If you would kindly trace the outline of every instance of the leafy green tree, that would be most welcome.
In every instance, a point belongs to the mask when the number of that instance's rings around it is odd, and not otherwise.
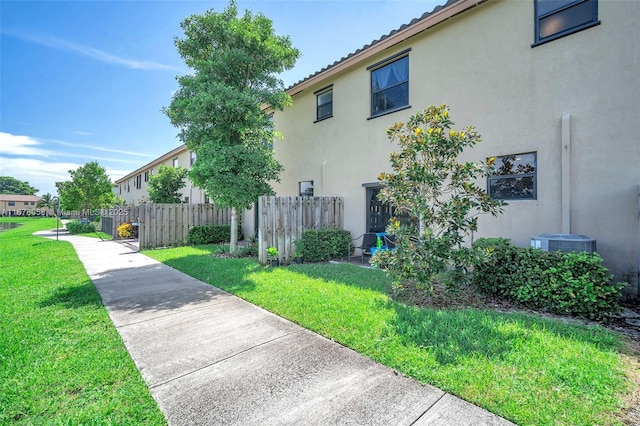
[[[53,211],[54,213],[57,212],[58,206],[58,198],[49,193],[47,193],[42,196],[40,200],[37,204],[37,208],[41,209],[45,209]]]
[[[489,197],[485,190],[476,185],[477,179],[492,173],[495,157],[483,162],[472,162],[458,163],[457,158],[465,149],[473,147],[482,139],[472,126],[458,132],[452,129],[453,123],[446,105],[429,107],[411,117],[407,123],[397,123],[387,130],[387,136],[391,142],[399,144],[401,150],[390,155],[392,173],[381,173],[378,178],[385,187],[380,191],[379,200],[393,204],[396,211],[411,218],[410,223],[402,223],[397,217],[392,219],[387,228],[388,233],[396,236],[396,250],[388,251],[374,255],[372,261],[385,268],[394,276],[396,284],[401,290],[404,284],[412,283],[431,292],[434,279],[442,281],[451,289],[457,288],[466,281],[466,273],[473,260],[474,252],[465,245],[465,238],[477,229],[478,215],[482,213],[499,214],[502,210],[503,202]]]
[[[164,109],[172,124],[179,129],[179,137],[198,157],[188,176],[196,186],[201,187],[219,207],[231,207],[231,252],[237,248],[237,213],[249,207],[261,196],[274,194],[269,182],[277,180],[282,167],[274,158],[270,142],[275,136],[273,125],[264,108],[268,106],[270,111],[281,110],[292,102],[277,74],[293,67],[300,51],[292,47],[289,37],[275,35],[271,21],[261,14],[252,15],[248,10],[239,17],[236,4],[233,0],[223,12],[208,11],[201,15],[193,15],[185,19],[181,25],[186,37],[176,38],[175,43],[179,53],[191,72],[178,78],[179,87],[169,107]]]
[[[113,206],[115,195],[113,191],[113,185],[105,170],[97,161],[93,161],[81,166],[75,170],[69,170],[71,181],[55,182],[61,202],[61,208],[65,210],[83,210],[98,209]]]
[[[39,190],[30,185],[28,182],[19,180],[9,176],[0,176],[0,194],[33,195]]]
[[[183,167],[174,168],[163,164],[159,168],[158,173],[150,176],[148,192],[151,201],[155,203],[181,203],[181,195],[178,191],[185,186],[185,179],[187,175],[187,170]]]

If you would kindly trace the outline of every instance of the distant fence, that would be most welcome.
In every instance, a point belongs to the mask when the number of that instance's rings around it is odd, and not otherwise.
[[[117,231],[117,227],[125,222],[137,222],[139,215],[139,206],[117,206],[115,207],[109,208],[64,212],[64,216],[71,219],[80,220],[85,219],[94,220],[99,216],[100,218],[99,227],[101,231],[110,235],[117,239],[118,236]]]
[[[230,224],[231,218],[230,208],[219,209],[213,204],[163,204],[145,203],[139,207],[139,236],[140,249],[144,249],[173,246],[186,244],[189,228],[199,225],[210,224]]]
[[[279,252],[279,260],[285,263],[290,262],[295,254],[294,241],[302,237],[303,231],[307,229],[332,228],[342,228],[344,224],[344,199],[340,197],[284,197],[264,196],[259,198],[258,207],[259,226],[258,237],[259,261],[263,264],[267,262],[267,247],[275,247]]]

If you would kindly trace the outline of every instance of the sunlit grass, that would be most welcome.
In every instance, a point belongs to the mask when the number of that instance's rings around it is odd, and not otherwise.
[[[166,423],[110,320],[100,298],[71,245],[67,242],[51,240],[30,235],[35,231],[55,229],[55,219],[0,218],[2,222],[23,222],[19,228],[0,232],[0,424],[34,425],[129,424],[159,425]]]
[[[263,267],[253,260],[219,258],[211,255],[215,246],[199,246],[144,252],[173,267],[228,291],[353,349],[424,383],[432,384],[522,425],[602,425],[621,424],[619,417],[623,397],[629,390],[620,353],[621,342],[617,336],[600,327],[577,326],[529,315],[477,310],[422,309],[397,303],[387,296],[388,280],[382,271],[355,267],[351,265],[309,264],[277,268]]]

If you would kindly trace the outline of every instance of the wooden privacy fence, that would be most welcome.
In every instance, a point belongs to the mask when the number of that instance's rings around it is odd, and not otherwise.
[[[139,243],[141,249],[146,249],[186,244],[189,229],[194,226],[209,224],[230,224],[231,216],[230,208],[219,209],[213,204],[163,204],[145,203],[139,207]]]
[[[340,197],[285,197],[261,196],[258,203],[258,216],[259,220],[258,237],[259,261],[263,264],[267,262],[267,248],[274,247],[278,250],[280,263],[289,263],[295,255],[294,241],[301,238],[304,230],[308,229],[331,228],[343,228],[344,222],[344,199]]]

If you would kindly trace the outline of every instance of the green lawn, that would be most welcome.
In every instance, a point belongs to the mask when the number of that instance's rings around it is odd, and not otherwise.
[[[55,219],[0,218],[1,222],[22,222],[21,227],[0,233],[0,424],[35,425],[93,425],[126,424],[162,425],[167,423],[128,354],[120,337],[111,322],[99,296],[71,245],[67,242],[50,240],[30,235],[36,230],[55,229]]]
[[[210,254],[218,249],[214,245],[150,251],[144,253],[204,281],[226,290],[351,348],[422,382],[431,384],[483,407],[520,425],[610,425],[623,424],[620,419],[624,398],[631,390],[631,383],[626,377],[621,338],[600,327],[584,327],[522,314],[510,314],[476,310],[440,310],[420,309],[395,302],[387,296],[388,280],[382,271],[348,265],[308,264],[277,268],[262,267],[255,260],[219,258]]]

